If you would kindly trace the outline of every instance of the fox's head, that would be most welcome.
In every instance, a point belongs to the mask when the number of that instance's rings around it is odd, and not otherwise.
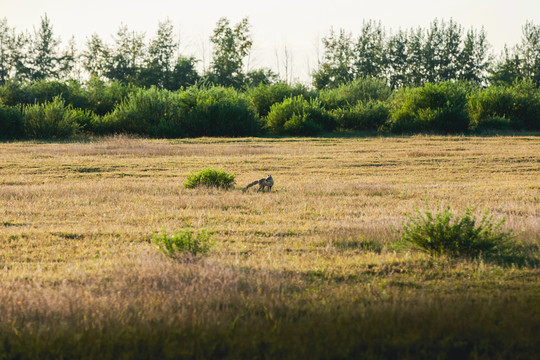
[[[271,178],[273,177],[269,174],[266,179],[267,180],[273,179]]]

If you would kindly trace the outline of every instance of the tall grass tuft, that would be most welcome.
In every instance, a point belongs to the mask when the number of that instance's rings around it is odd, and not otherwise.
[[[160,235],[155,235],[153,238],[153,243],[157,245],[160,249],[163,252],[168,256],[174,258],[178,258],[186,254],[194,256],[207,254],[213,245],[210,234],[204,228],[195,234],[188,226],[186,229],[181,229],[169,236],[164,230]]]
[[[512,230],[506,232],[502,230],[505,218],[495,222],[492,216],[486,211],[479,222],[468,208],[462,216],[457,216],[450,211],[450,206],[447,207],[434,213],[428,209],[423,213],[416,208],[416,215],[407,215],[409,221],[403,224],[402,239],[420,249],[434,256],[447,255],[451,257],[455,257],[491,260],[501,262],[511,261],[512,255],[517,250]]]
[[[235,183],[235,174],[230,174],[222,170],[211,168],[207,168],[195,173],[193,173],[187,177],[187,181],[184,183],[184,187],[190,189],[202,186],[209,187],[214,187],[218,188],[229,189],[233,187]]]

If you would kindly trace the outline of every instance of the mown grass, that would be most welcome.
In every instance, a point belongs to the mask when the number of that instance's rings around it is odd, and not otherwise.
[[[488,138],[419,136],[389,138],[239,139],[147,140],[116,137],[81,143],[0,143],[0,359],[7,358],[360,358],[534,358],[540,349],[537,336],[540,329],[540,289],[538,263],[540,240],[540,141],[534,136]],[[526,264],[506,265],[461,258],[433,257],[402,244],[396,230],[415,207],[422,208],[426,202],[448,204],[453,209],[473,208],[477,218],[488,208],[495,219],[507,218],[502,230],[516,229],[518,242],[530,261]],[[204,228],[212,232],[213,249],[204,257],[170,259],[151,241],[161,230],[171,235],[187,225],[196,232]],[[208,188],[186,189],[182,186],[189,174],[207,166],[236,173],[237,189],[225,190]],[[241,192],[243,185],[270,173],[276,182],[272,193]]]

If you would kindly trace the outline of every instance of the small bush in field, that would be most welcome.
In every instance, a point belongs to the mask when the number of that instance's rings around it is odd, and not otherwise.
[[[69,138],[75,136],[79,130],[79,125],[77,122],[77,117],[71,107],[65,107],[63,98],[55,97],[52,102],[30,105],[25,106],[23,111],[24,115],[24,129],[27,136],[31,138],[40,138],[44,139],[57,138]]]
[[[205,230],[203,229],[196,233],[194,232],[189,228],[179,230],[171,235],[167,235],[164,230],[160,235],[155,235],[152,240],[160,249],[163,252],[167,255],[173,258],[178,258],[186,254],[194,256],[207,254],[213,245],[210,234]]]
[[[462,217],[453,214],[448,207],[433,213],[429,209],[422,213],[417,209],[415,215],[408,215],[408,222],[404,223],[402,233],[402,240],[412,244],[416,247],[434,256],[447,255],[452,257],[479,258],[489,260],[502,261],[509,258],[515,246],[512,231],[504,232],[502,228],[505,219],[495,222],[486,210],[480,222],[472,215],[472,209],[466,209]]]
[[[207,168],[195,173],[188,175],[187,180],[184,184],[184,187],[190,189],[202,186],[219,188],[228,189],[234,186],[235,180],[235,174],[229,174],[224,171],[216,169],[211,168]]]
[[[23,118],[21,112],[17,108],[6,106],[0,104],[0,140],[13,139],[17,138],[22,137],[24,132],[23,125]]]

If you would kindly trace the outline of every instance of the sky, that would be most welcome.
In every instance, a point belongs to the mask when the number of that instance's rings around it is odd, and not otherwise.
[[[202,1],[166,0],[143,1],[139,0],[0,0],[0,18],[6,18],[10,27],[14,27],[19,31],[31,31],[39,26],[41,17],[47,14],[52,23],[54,32],[65,44],[73,35],[80,49],[94,32],[107,42],[112,42],[112,36],[122,24],[127,25],[130,31],[145,32],[147,40],[153,37],[157,30],[158,22],[169,19],[179,34],[182,54],[202,59],[201,66],[207,65],[210,59],[210,46],[209,37],[219,18],[226,17],[234,24],[248,16],[254,43],[249,61],[250,68],[269,67],[284,77],[285,48],[289,54],[289,77],[299,81],[309,81],[310,74],[317,66],[317,53],[322,54],[320,39],[328,34],[331,27],[337,30],[344,29],[354,35],[359,34],[363,20],[379,20],[385,28],[394,30],[420,27],[427,28],[435,18],[448,20],[452,18],[466,29],[485,27],[494,55],[499,55],[505,44],[512,46],[520,41],[522,27],[528,20],[540,25],[540,0],[455,0],[442,2],[435,0],[352,0],[312,1],[278,0],[267,1],[253,0],[206,0]]]

